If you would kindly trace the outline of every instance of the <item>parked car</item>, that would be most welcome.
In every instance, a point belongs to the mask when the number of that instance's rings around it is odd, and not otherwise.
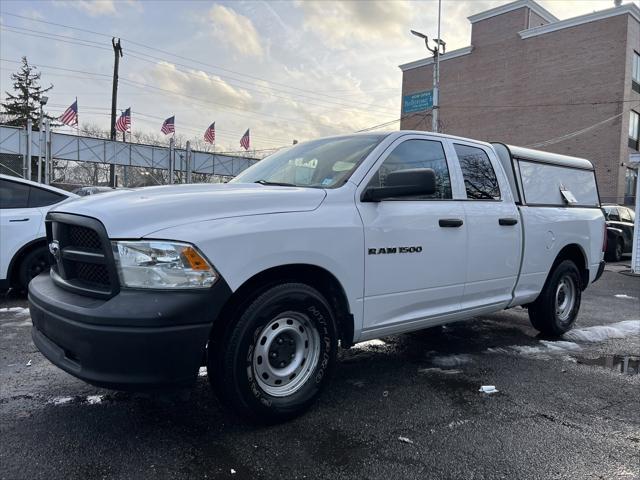
[[[91,384],[118,389],[149,389],[193,383],[204,360],[212,386],[223,402],[241,415],[260,422],[282,421],[302,412],[319,394],[336,365],[336,349],[388,335],[413,331],[519,306],[527,307],[533,326],[545,335],[558,336],[569,330],[578,315],[582,291],[602,274],[605,228],[592,164],[587,160],[439,134],[411,131],[340,136],[301,143],[258,162],[229,183],[161,186],[84,199],[54,208],[48,215],[48,240],[57,262],[50,272],[31,281],[29,297],[35,346],[54,364]]]
[[[603,205],[602,209],[605,217],[607,230],[607,247],[606,256],[607,260],[615,262],[620,261],[624,253],[632,253],[635,216],[635,212],[631,209],[627,207],[619,205]]]
[[[54,205],[76,196],[64,190],[15,177],[0,174],[0,288],[25,288],[33,277],[49,269],[50,264],[48,247],[45,235],[45,216],[48,210]]]
[[[73,193],[79,196],[85,196],[98,194],[103,193],[111,192],[115,190],[115,188],[106,186],[83,186],[85,187],[80,187],[73,190]]]

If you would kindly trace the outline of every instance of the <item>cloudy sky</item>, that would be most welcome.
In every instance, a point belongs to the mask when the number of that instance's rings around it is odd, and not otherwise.
[[[411,28],[436,36],[437,1],[267,1],[212,2],[208,1],[78,0],[29,1],[1,0],[0,5],[0,85],[2,93],[11,87],[9,77],[23,54],[42,71],[43,84],[55,84],[50,94],[50,113],[59,114],[78,96],[81,123],[92,123],[108,130],[113,60],[110,36],[122,37],[124,56],[121,60],[118,108],[133,107],[133,129],[158,133],[163,119],[175,113],[177,133],[200,139],[206,127],[216,120],[217,150],[238,150],[240,136],[250,127],[253,148],[264,149],[290,144],[293,139],[303,140],[326,135],[351,132],[399,118],[401,73],[397,65],[425,57],[424,44],[408,33]],[[508,2],[501,0],[443,0],[442,35],[449,50],[467,46],[471,37],[467,16]],[[539,0],[540,4],[562,19],[614,6],[612,0]]]

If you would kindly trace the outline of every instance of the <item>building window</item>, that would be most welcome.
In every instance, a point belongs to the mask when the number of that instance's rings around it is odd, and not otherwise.
[[[634,51],[633,57],[632,74],[632,89],[640,94],[640,53]]]
[[[640,126],[640,114],[632,110],[630,111],[629,130],[629,147],[630,147],[636,150],[640,150],[639,146]]]

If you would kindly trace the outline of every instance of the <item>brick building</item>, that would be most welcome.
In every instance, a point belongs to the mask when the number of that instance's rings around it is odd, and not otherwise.
[[[640,106],[640,9],[634,2],[604,10],[563,20],[559,20],[533,0],[519,0],[469,17],[472,27],[470,46],[440,56],[440,125],[443,132],[485,140],[502,142],[587,158],[596,165],[600,194],[603,202],[632,203],[638,176],[637,166],[630,166],[631,155],[638,153]],[[432,89],[433,58],[429,57],[399,66],[403,72],[402,97]],[[413,113],[403,112],[402,129],[431,130],[431,120],[427,111]]]

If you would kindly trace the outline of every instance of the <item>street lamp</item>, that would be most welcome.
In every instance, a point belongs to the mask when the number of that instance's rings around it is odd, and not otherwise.
[[[444,54],[446,50],[446,43],[440,37],[441,0],[438,0],[438,37],[433,40],[435,47],[430,49],[429,45],[428,36],[420,32],[411,29],[412,34],[420,38],[424,39],[425,47],[434,55],[433,83],[433,95],[432,118],[432,132],[439,132],[439,86],[440,74],[439,70],[440,62],[440,56]]]
[[[41,96],[39,103],[39,138],[38,161],[38,177],[37,179],[38,183],[42,183],[42,163],[43,139],[43,107],[47,104],[48,100],[48,96]]]

